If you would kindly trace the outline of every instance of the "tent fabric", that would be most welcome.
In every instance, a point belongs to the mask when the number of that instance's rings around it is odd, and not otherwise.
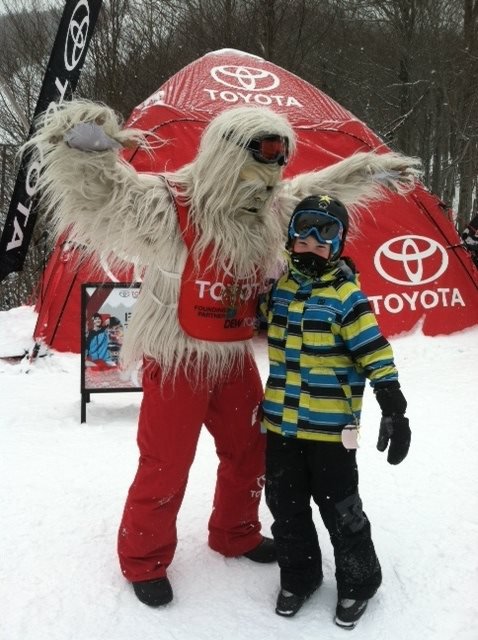
[[[173,171],[194,159],[200,136],[210,120],[225,109],[248,104],[268,107],[287,116],[298,138],[297,151],[285,169],[285,178],[304,172],[323,168],[359,151],[384,152],[390,150],[378,136],[352,114],[325,94],[297,76],[259,57],[234,50],[225,49],[207,54],[175,74],[154,93],[135,108],[126,124],[150,132],[148,139],[154,150],[152,154],[140,149],[125,152],[124,156],[138,171],[156,173],[164,170]],[[360,271],[362,287],[370,299],[382,330],[387,337],[419,328],[427,335],[445,334],[464,329],[478,323],[478,275],[442,203],[420,184],[407,196],[392,195],[361,212],[361,234],[355,242],[348,244],[346,252],[354,259]],[[67,295],[75,298],[66,320],[65,313],[53,334],[44,331],[48,344],[57,349],[79,351],[79,342],[64,338],[75,318],[79,335],[79,295],[74,291],[82,281],[91,281],[92,275],[84,266]],[[49,309],[47,326],[58,321],[58,312],[50,294],[43,302]],[[71,275],[54,276],[61,281],[71,279]],[[68,293],[68,287],[61,285],[61,295]],[[61,265],[50,270],[62,269]]]
[[[106,260],[97,261],[94,255],[85,256],[83,250],[62,237],[57,243],[44,271],[36,302],[35,309],[38,313],[34,334],[35,341],[44,343],[50,347],[62,352],[80,353],[81,340],[81,285],[85,283],[101,283],[108,282],[131,283],[137,278],[133,265],[127,265],[122,269],[110,269]],[[88,310],[87,318],[99,308],[101,301],[97,301],[97,308]]]

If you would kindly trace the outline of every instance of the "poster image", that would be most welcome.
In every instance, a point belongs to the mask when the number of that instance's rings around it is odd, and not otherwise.
[[[81,370],[82,422],[85,422],[85,403],[90,401],[89,393],[129,391],[141,391],[141,370],[125,371],[120,366],[119,355],[134,305],[139,294],[139,284],[100,283],[102,284],[87,283],[82,285],[82,302],[81,311],[82,333]]]

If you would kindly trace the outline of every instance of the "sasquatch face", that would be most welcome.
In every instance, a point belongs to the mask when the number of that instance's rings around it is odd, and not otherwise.
[[[283,170],[295,149],[295,137],[293,129],[285,117],[264,107],[245,106],[226,110],[211,121],[203,133],[196,159],[182,170],[187,188],[191,196],[191,210],[200,229],[204,243],[211,242],[228,256],[238,251],[242,256],[246,245],[251,248],[248,262],[260,260],[265,251],[265,238],[272,238],[281,225],[271,213],[271,204],[280,186]],[[177,174],[182,178],[181,169]]]
[[[238,216],[249,216],[253,217],[260,216],[261,212],[271,199],[275,188],[280,181],[282,173],[282,168],[278,163],[270,164],[266,164],[258,162],[249,154],[239,173],[238,182],[238,191],[237,212]]]

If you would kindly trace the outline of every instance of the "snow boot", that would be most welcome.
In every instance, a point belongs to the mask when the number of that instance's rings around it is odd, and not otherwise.
[[[157,607],[168,604],[173,598],[173,593],[171,585],[167,577],[165,577],[155,580],[133,582],[132,585],[137,598],[143,603],[152,607]]]
[[[303,605],[318,588],[320,586],[321,582],[305,594],[300,596],[292,593],[284,589],[281,589],[278,596],[275,610],[276,614],[286,617],[292,617],[300,610]]]
[[[273,539],[267,537],[263,537],[262,541],[254,548],[247,552],[241,555],[255,562],[260,563],[269,563],[273,562],[277,560],[277,556]]]
[[[351,630],[355,628],[356,624],[367,608],[368,600],[340,599],[336,609],[335,624],[342,628]]]

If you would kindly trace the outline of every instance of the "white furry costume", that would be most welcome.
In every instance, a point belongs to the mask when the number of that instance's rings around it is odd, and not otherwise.
[[[194,250],[199,257],[208,245],[214,245],[213,260],[239,279],[267,276],[272,272],[283,249],[288,221],[295,204],[306,195],[326,193],[341,200],[354,215],[358,207],[382,196],[384,187],[397,191],[408,190],[414,183],[416,161],[393,153],[359,153],[323,170],[300,175],[290,180],[281,180],[281,166],[257,162],[244,147],[249,140],[261,134],[276,134],[289,138],[290,152],[294,152],[295,136],[286,118],[265,108],[245,107],[231,109],[216,117],[204,131],[196,160],[171,175],[141,175],[120,159],[115,147],[142,142],[141,132],[121,128],[113,111],[102,105],[76,101],[47,110],[30,145],[41,152],[43,169],[38,185],[43,205],[51,213],[57,235],[71,226],[73,239],[97,252],[113,252],[120,260],[128,259],[146,267],[144,281],[125,339],[122,356],[126,366],[144,357],[157,363],[163,385],[170,379],[179,377],[190,362],[200,378],[220,383],[232,368],[250,361],[250,341],[228,342],[201,341],[186,335],[178,322],[177,306],[181,275],[188,253],[179,229],[171,182],[188,203],[190,219],[196,230],[198,241]],[[140,557],[141,568],[131,568],[123,557],[123,571],[128,579],[135,581],[163,576],[174,552],[162,556],[159,541],[154,548],[136,548],[130,554]],[[238,555],[258,544],[260,524],[248,522],[247,527],[255,534],[248,537],[243,530],[234,544],[209,543],[224,555]],[[151,487],[151,501],[160,491],[165,505],[176,493],[180,495],[168,526],[173,526],[187,479],[182,478],[180,488]],[[122,529],[125,536],[141,526],[143,532],[148,515],[143,513],[142,520],[123,522]],[[81,123],[95,123],[90,130],[93,142],[86,145],[82,130],[74,127]],[[252,483],[244,492],[251,494],[253,484],[257,488],[261,465],[259,458],[255,470],[250,470]],[[186,474],[192,459],[188,459],[181,474]],[[156,454],[141,451],[143,460]],[[255,448],[260,459],[262,451],[256,439]],[[236,499],[224,494],[224,503]],[[157,520],[157,527],[163,527],[163,521]],[[255,495],[255,514],[259,498]]]
[[[45,115],[37,134],[30,142],[40,148],[45,168],[38,185],[43,203],[52,212],[57,234],[72,226],[73,239],[100,253],[112,251],[118,257],[131,260],[148,267],[122,352],[126,366],[148,355],[168,370],[193,354],[200,359],[207,358],[211,375],[227,366],[230,359],[250,348],[247,343],[211,344],[191,339],[182,332],[177,322],[176,307],[180,277],[186,256],[170,192],[163,177],[140,174],[119,159],[115,150],[88,153],[70,148],[63,142],[63,134],[77,123],[100,121],[107,135],[121,143],[141,140],[140,132],[121,129],[113,110],[103,106],[77,101],[59,108],[54,106]],[[302,174],[288,181],[280,181],[280,168],[256,163],[248,152],[237,145],[265,132],[288,136],[292,153],[294,149],[294,134],[286,119],[266,108],[242,107],[226,111],[212,121],[203,135],[197,159],[173,174],[164,174],[178,185],[190,203],[192,218],[200,233],[199,253],[212,241],[215,245],[218,259],[230,267],[238,277],[249,277],[258,264],[266,275],[282,251],[289,217],[296,203],[307,195],[326,193],[341,200],[352,215],[361,206],[382,196],[384,186],[396,191],[407,190],[414,181],[416,161],[396,154],[359,153],[321,171]],[[241,171],[250,164],[260,175],[252,175],[250,180],[241,180]],[[236,131],[235,138],[224,139],[231,130]]]

